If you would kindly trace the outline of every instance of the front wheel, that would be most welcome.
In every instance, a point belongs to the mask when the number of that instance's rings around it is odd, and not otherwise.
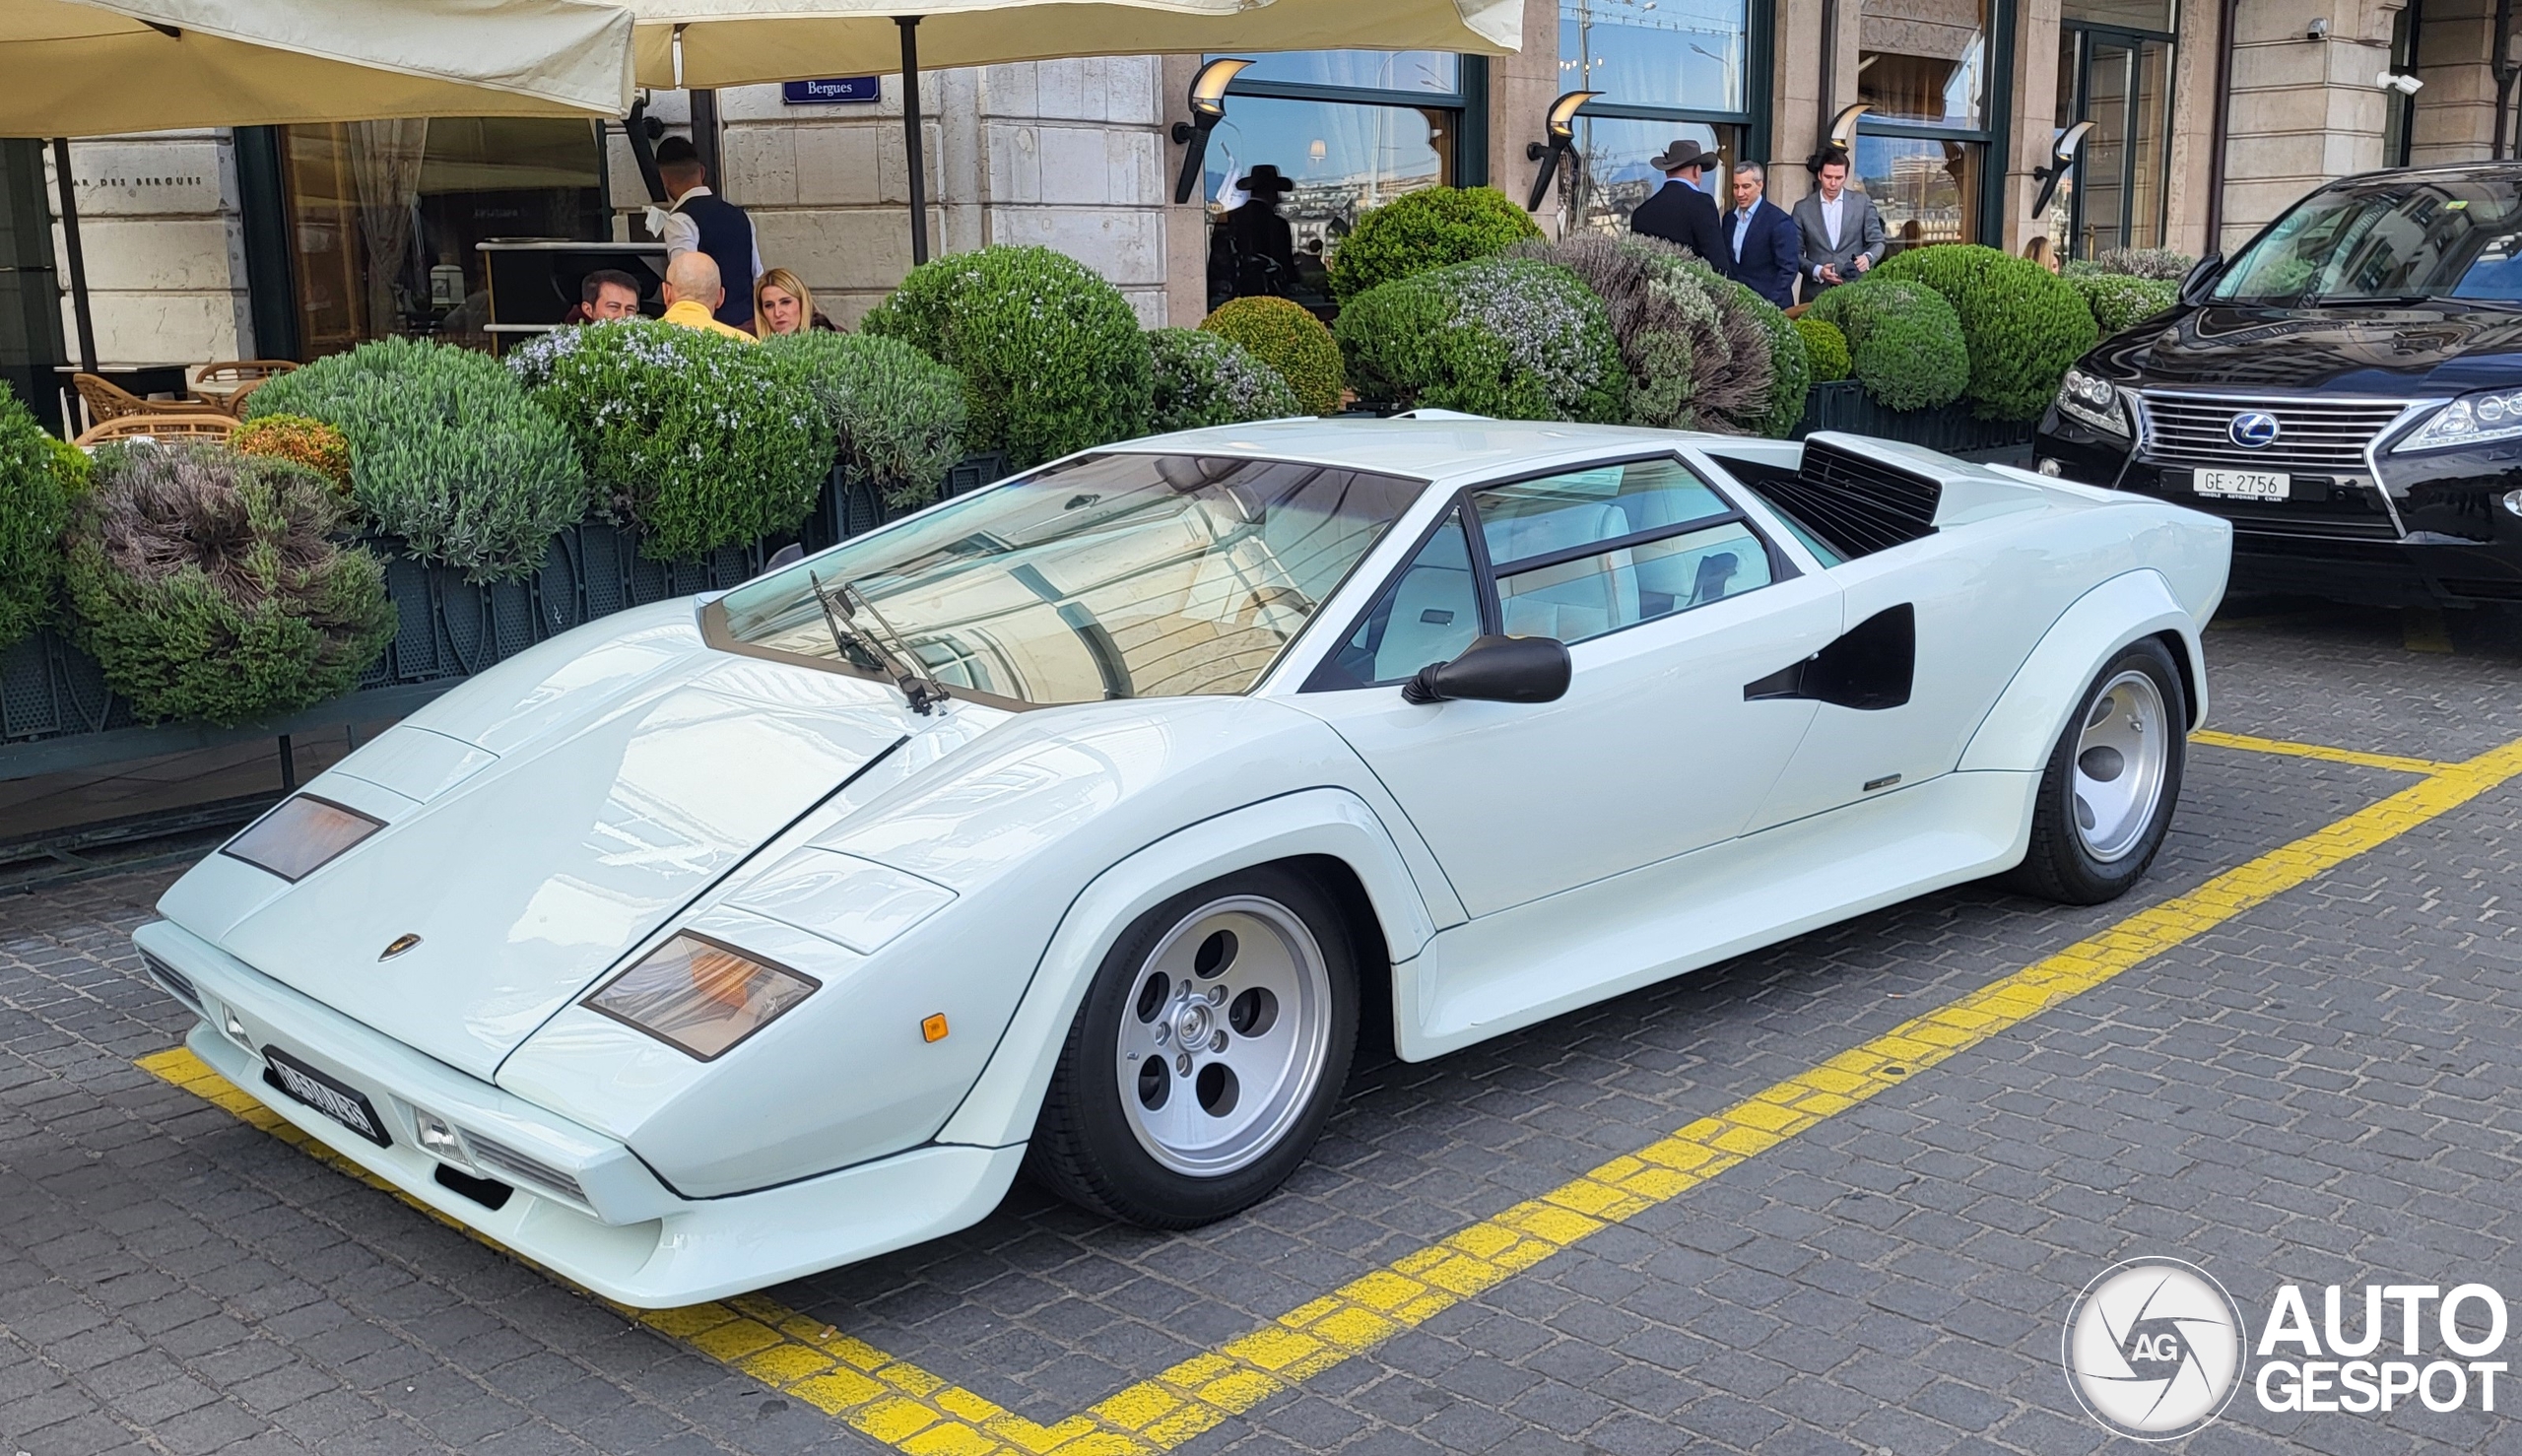
[[[2123,647],[2098,674],[2056,746],[2041,779],[2026,858],[2005,881],[2012,889],[2064,903],[2095,904],[2119,897],[2143,876],[2167,834],[2185,768],[2187,709],[2177,667],[2158,638]]]
[[[1313,881],[1289,869],[1270,867],[1239,873],[1174,897],[1135,921],[1109,951],[1071,1027],[1027,1155],[1027,1170],[1056,1193],[1091,1210],[1152,1227],[1182,1229],[1228,1217],[1271,1193],[1306,1156],[1337,1100],[1354,1053],[1358,1023],[1357,975],[1349,938],[1336,903]]]

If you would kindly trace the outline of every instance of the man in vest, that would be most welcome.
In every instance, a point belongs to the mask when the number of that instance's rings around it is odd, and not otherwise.
[[[752,328],[754,282],[763,271],[752,222],[742,208],[715,196],[706,184],[706,170],[691,141],[672,136],[658,144],[655,155],[659,175],[672,202],[666,210],[651,209],[651,225],[667,244],[669,262],[685,253],[699,251],[716,262],[725,297],[714,312],[718,322],[740,328]]]

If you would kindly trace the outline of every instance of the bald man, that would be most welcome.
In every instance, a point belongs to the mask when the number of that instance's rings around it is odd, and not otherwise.
[[[694,329],[714,332],[751,343],[758,342],[751,333],[719,321],[713,314],[725,298],[718,264],[706,253],[696,251],[674,255],[668,266],[660,297],[667,305],[662,317],[664,322]]]

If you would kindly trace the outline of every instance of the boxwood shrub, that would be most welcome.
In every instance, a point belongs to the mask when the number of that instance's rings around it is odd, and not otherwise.
[[[1019,469],[1073,451],[1145,433],[1151,405],[1153,364],[1147,342],[1130,304],[1112,285],[1084,264],[1041,246],[995,245],[938,259],[912,269],[895,293],[863,320],[864,333],[900,339],[960,372],[965,384],[970,448],[1005,452]]]
[[[2170,309],[2178,300],[2178,283],[2125,274],[2087,272],[2067,276],[2067,282],[2084,299],[2101,336],[2109,336]]]
[[[1621,419],[1627,376],[1603,304],[1569,270],[1534,259],[1490,258],[1406,277],[1361,294],[1344,308],[1334,329],[1361,393],[1406,407],[1430,406],[1500,418],[1613,423]]]
[[[395,621],[378,559],[333,538],[346,521],[333,486],[307,467],[205,442],[109,444],[97,453],[94,490],[79,503],[68,539],[65,577],[75,638],[98,660],[106,682],[144,721],[174,719],[230,726],[287,712],[348,693],[393,635]]]
[[[0,390],[0,650],[15,643],[48,621],[53,612],[60,567],[60,538],[75,498],[86,490],[85,456],[46,433],[13,392]]]
[[[1336,413],[1341,407],[1346,381],[1340,348],[1329,327],[1305,307],[1281,297],[1253,297],[1229,299],[1209,314],[1199,327],[1242,346],[1281,374],[1294,392],[1304,412],[1321,416]]]
[[[1808,314],[1791,320],[1805,345],[1814,383],[1832,382],[1849,378],[1852,364],[1847,337],[1834,323]]]
[[[1166,328],[1148,334],[1154,362],[1153,431],[1161,432],[1294,416],[1305,411],[1284,377],[1252,353],[1224,336],[1201,330]]]
[[[1412,192],[1362,214],[1348,236],[1339,242],[1329,261],[1329,282],[1335,298],[1343,305],[1369,290],[1409,276],[1501,253],[1521,241],[1543,235],[1526,212],[1495,187],[1460,188],[1437,186]]]
[[[822,408],[846,470],[877,482],[889,502],[903,508],[934,501],[950,469],[961,457],[967,417],[962,377],[897,338],[807,331],[765,339],[763,349],[798,374]]]
[[[249,422],[283,415],[311,418],[339,430],[351,448],[351,493],[359,514],[380,531],[401,538],[412,555],[456,566],[474,581],[516,578],[541,567],[555,532],[583,518],[588,507],[584,477],[561,423],[532,402],[501,364],[472,349],[391,337],[370,342],[272,380],[251,392],[243,408]]]
[[[1557,242],[1532,241],[1517,245],[1513,255],[1538,258],[1571,270],[1603,302],[1627,374],[1625,423],[1652,428],[1699,429],[1732,433],[1756,432],[1765,428],[1773,392],[1774,362],[1769,333],[1757,316],[1708,284],[1709,275],[1692,270],[1690,255],[1667,241],[1639,235],[1585,232]]]
[[[1921,285],[1884,276],[1879,268],[1862,281],[1825,291],[1803,317],[1836,326],[1848,341],[1851,372],[1871,397],[1888,409],[1905,411],[1942,407],[1961,397],[1969,384],[1971,367],[1958,315],[1941,295]]]
[[[596,497],[616,521],[637,526],[643,557],[676,560],[795,528],[809,514],[833,459],[831,427],[801,371],[754,342],[645,319],[627,319],[557,330],[511,355],[510,364],[536,401],[565,426]]]
[[[2074,288],[2036,263],[1982,245],[1946,243],[1909,249],[1882,264],[1868,279],[1920,283],[1942,295],[1958,313],[1969,359],[1968,398],[1974,414],[1983,419],[2022,421],[2036,418],[2055,394],[2066,368],[2097,341],[2093,316]]]

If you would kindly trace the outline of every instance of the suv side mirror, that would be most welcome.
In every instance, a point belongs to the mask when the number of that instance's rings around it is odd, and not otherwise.
[[[1554,701],[1565,694],[1573,674],[1567,646],[1556,638],[1481,635],[1453,661],[1427,666],[1402,686],[1404,700],[1421,705],[1456,699],[1534,703]]]
[[[2224,257],[2220,253],[2211,253],[2198,261],[2180,283],[2178,297],[2183,304],[2195,304],[2203,301],[2205,295],[2221,275],[2224,265]]]

